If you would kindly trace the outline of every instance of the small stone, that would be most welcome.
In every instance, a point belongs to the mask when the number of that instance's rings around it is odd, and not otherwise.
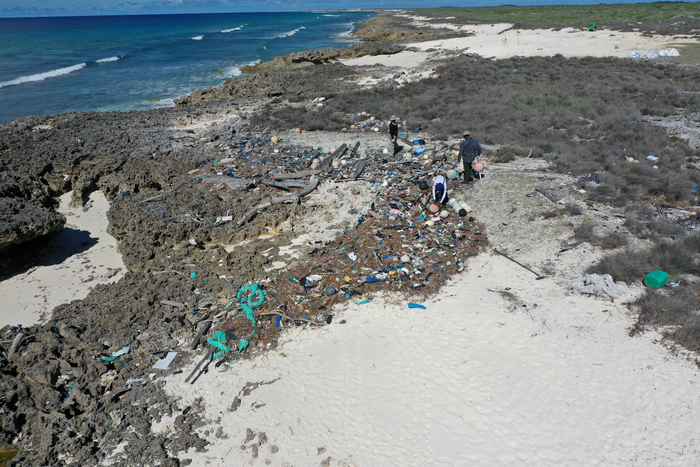
[[[258,457],[258,445],[253,445],[252,447],[251,445],[252,454],[252,458],[257,459]]]
[[[271,445],[270,448],[270,452],[273,453],[273,454],[278,452],[279,450],[279,448],[275,445]]]
[[[223,428],[224,427],[220,426],[215,430],[215,437],[217,438],[221,438],[223,433]]]
[[[237,396],[236,396],[233,401],[231,405],[228,409],[229,412],[235,412],[241,405],[241,399]]]
[[[326,452],[327,450],[327,448],[325,447],[318,447],[317,450],[317,455],[320,455]]]
[[[324,460],[320,463],[321,467],[328,467],[330,464],[331,458],[330,456]]]
[[[262,445],[267,443],[268,441],[268,439],[265,432],[261,432],[259,433],[258,434],[258,445]]]
[[[246,437],[244,441],[244,443],[247,443],[253,439],[254,439],[255,435],[255,434],[252,430],[248,428],[246,431]]]

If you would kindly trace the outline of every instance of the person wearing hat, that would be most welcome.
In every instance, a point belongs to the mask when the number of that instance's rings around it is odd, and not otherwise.
[[[463,134],[464,139],[461,143],[458,155],[458,159],[457,163],[463,162],[464,172],[463,176],[465,184],[473,181],[474,177],[472,168],[472,164],[477,157],[481,155],[482,151],[481,145],[476,140],[471,137],[471,133],[466,130]]]
[[[390,121],[389,128],[390,137],[394,146],[396,146],[398,139],[398,125],[396,121],[398,117],[392,116]]]

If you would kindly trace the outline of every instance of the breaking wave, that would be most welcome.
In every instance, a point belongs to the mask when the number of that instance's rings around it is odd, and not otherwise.
[[[242,25],[241,27],[237,27],[229,29],[219,31],[222,33],[229,33],[235,31],[241,30],[242,29]]]
[[[95,60],[97,61],[94,62],[99,63],[105,63],[118,61],[120,58],[121,57],[114,56],[112,57]]]
[[[197,36],[190,38],[193,40],[201,40],[203,39],[203,35],[199,35],[201,36]]]
[[[290,31],[276,35],[274,38],[283,38],[292,36],[298,32],[303,29],[307,29],[303,26],[300,26],[300,27]]]
[[[0,88],[8,86],[24,84],[30,82],[42,81],[49,78],[65,75],[81,69],[85,67],[87,63],[81,63],[73,66],[57,69],[42,73],[27,76],[23,76],[10,81],[0,82]]]

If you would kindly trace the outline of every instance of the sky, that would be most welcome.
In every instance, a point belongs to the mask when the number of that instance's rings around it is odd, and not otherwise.
[[[265,0],[0,0],[0,17],[72,16],[139,14],[215,13],[222,12],[255,12],[289,10],[371,8],[423,8],[445,6],[492,6],[506,4],[528,5],[545,4],[590,4],[601,3],[600,0],[447,0]],[[630,3],[635,0],[612,0],[604,3]]]

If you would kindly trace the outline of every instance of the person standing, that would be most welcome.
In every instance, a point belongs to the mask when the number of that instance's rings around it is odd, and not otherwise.
[[[390,137],[394,146],[396,146],[398,138],[398,125],[396,121],[398,119],[394,116],[392,116],[390,121],[389,128]]]
[[[471,133],[466,130],[463,134],[464,139],[461,143],[458,155],[458,159],[457,163],[463,162],[464,171],[463,175],[465,183],[471,183],[474,179],[472,164],[477,157],[481,155],[482,151],[481,145],[476,140],[471,137]]]

